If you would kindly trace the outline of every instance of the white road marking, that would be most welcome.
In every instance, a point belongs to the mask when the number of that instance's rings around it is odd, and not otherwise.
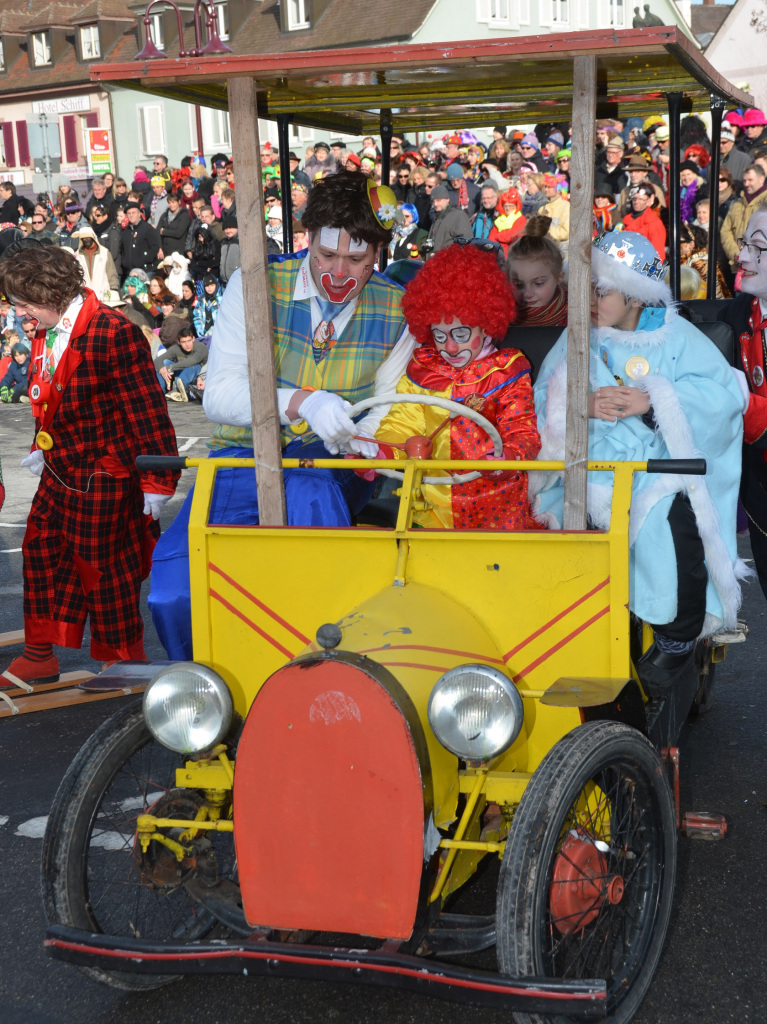
[[[0,827],[6,824],[9,820],[9,816],[5,815],[0,815]]]
[[[0,527],[11,528],[22,528],[22,529],[26,528],[27,523],[16,523],[18,524],[10,523],[0,522]]]
[[[106,849],[120,849],[133,841],[133,836],[126,836],[114,831],[100,831],[94,828],[91,838],[91,844]],[[42,839],[47,826],[48,816],[33,818],[21,823],[13,834],[22,837]],[[123,799],[117,806],[121,811],[140,810],[145,806],[150,807],[164,795],[163,790],[148,794],[146,798],[140,796]],[[0,827],[9,820],[8,816],[0,816]],[[97,817],[112,817],[112,811],[107,816],[103,810]]]
[[[202,439],[201,437],[189,437],[182,446],[178,448],[179,453],[189,450],[192,446]]]
[[[32,838],[43,838],[47,824],[48,816],[45,816],[32,818],[20,824],[14,834],[17,836]]]
[[[22,551],[22,548],[17,548],[13,549],[0,549],[0,553],[17,553]]]

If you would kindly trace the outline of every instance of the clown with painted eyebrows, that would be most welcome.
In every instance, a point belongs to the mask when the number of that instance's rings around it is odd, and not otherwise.
[[[508,460],[533,460],[540,449],[529,363],[518,349],[497,347],[515,316],[515,301],[494,254],[470,245],[453,244],[432,257],[408,286],[401,306],[418,345],[396,389],[400,394],[437,396],[459,402],[477,411],[498,428],[503,444],[503,456],[494,456],[494,445],[482,428],[464,416],[451,417],[442,408],[420,403],[394,404],[377,431],[380,458],[407,458],[404,442],[413,437],[432,438],[434,458],[476,460],[502,458]],[[424,508],[415,513],[415,522],[424,527],[507,530],[540,529],[531,514],[527,496],[527,473],[491,472],[457,486],[423,484]]]
[[[393,393],[413,351],[414,342],[401,311],[402,289],[374,270],[378,249],[389,244],[396,211],[396,196],[359,173],[342,171],[315,182],[301,220],[308,233],[308,252],[271,258],[269,268],[279,410],[284,458],[329,458],[343,451],[374,457],[378,447],[373,437],[388,407],[376,407],[355,424],[348,416],[350,405],[375,394]],[[212,457],[252,457],[251,415],[241,271],[235,272],[227,285],[212,337],[204,400],[205,415],[216,424]],[[189,500],[176,517],[155,560],[150,606],[161,638],[171,658],[191,658],[188,561],[186,536]],[[348,470],[284,471],[289,525],[346,526],[369,499],[374,485]],[[253,470],[226,470],[229,485],[216,488],[210,522],[258,523],[258,506]]]

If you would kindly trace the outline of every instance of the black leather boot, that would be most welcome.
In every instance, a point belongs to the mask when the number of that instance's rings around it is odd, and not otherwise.
[[[684,654],[670,654],[661,652],[654,643],[636,664],[637,673],[644,689],[648,696],[656,699],[666,696],[675,687],[687,682],[692,682],[696,674],[695,663],[695,648]]]

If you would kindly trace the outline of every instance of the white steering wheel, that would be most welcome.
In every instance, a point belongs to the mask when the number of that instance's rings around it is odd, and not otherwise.
[[[422,404],[439,407],[451,413],[451,418],[455,416],[463,416],[471,420],[483,429],[492,441],[494,446],[494,454],[498,457],[503,456],[503,446],[501,437],[496,427],[485,417],[475,410],[458,402],[432,395],[413,395],[394,393],[372,396],[357,403],[348,411],[349,417],[353,419],[361,413],[380,405],[390,405],[399,403],[412,404]],[[424,475],[422,483],[445,485],[449,486],[466,483],[481,477],[482,473],[478,471],[438,477]],[[383,469],[375,470],[381,475],[401,481],[405,475],[402,471]]]

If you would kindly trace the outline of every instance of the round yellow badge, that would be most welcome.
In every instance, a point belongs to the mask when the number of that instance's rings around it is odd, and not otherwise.
[[[625,365],[625,371],[628,376],[633,379],[637,379],[646,376],[650,370],[650,365],[647,359],[642,356],[631,356],[627,361]]]
[[[289,426],[290,431],[294,434],[299,435],[306,433],[309,428],[308,423],[304,420],[302,420]]]
[[[50,451],[54,445],[54,441],[51,435],[47,431],[39,430],[36,436],[37,447],[44,451]]]

